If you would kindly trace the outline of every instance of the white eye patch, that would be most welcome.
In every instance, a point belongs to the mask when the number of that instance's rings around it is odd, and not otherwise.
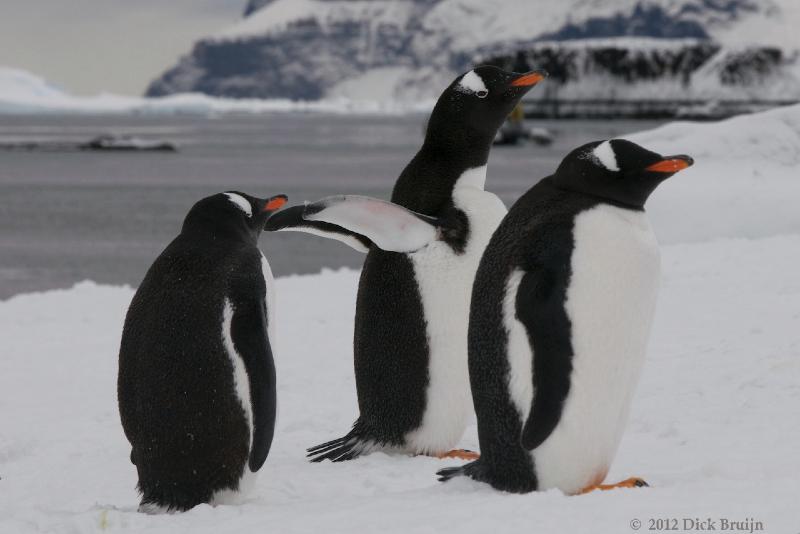
[[[483,94],[484,96],[489,93],[484,82],[480,76],[473,70],[464,75],[457,86],[460,91],[468,93]]]
[[[233,193],[225,193],[231,203],[235,205],[249,217],[252,217],[252,208],[249,202],[245,198],[240,195]]]
[[[610,171],[615,172],[621,171],[617,163],[616,156],[610,141],[605,141],[596,147],[591,153],[591,158],[597,162],[600,165]]]

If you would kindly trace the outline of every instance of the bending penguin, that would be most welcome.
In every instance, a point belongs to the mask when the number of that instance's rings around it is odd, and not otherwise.
[[[484,190],[489,151],[497,130],[525,93],[546,76],[543,72],[514,73],[483,65],[457,78],[441,95],[430,117],[423,146],[403,171],[394,188],[390,202],[356,196],[331,197],[312,204],[287,209],[268,223],[267,230],[298,230],[338,239],[367,253],[360,280],[355,321],[354,362],[360,415],[347,435],[307,450],[312,461],[345,461],[376,450],[439,456],[447,455],[476,457],[463,451],[451,451],[462,436],[471,410],[466,345],[470,291],[480,257],[491,235],[507,211],[497,196]]]
[[[184,511],[202,503],[222,504],[236,502],[248,489],[271,449],[276,413],[275,369],[272,352],[274,337],[274,300],[273,279],[269,265],[256,242],[269,216],[287,201],[283,194],[264,200],[238,192],[225,192],[200,200],[188,211],[181,232],[152,264],[131,303],[125,320],[119,356],[118,399],[123,428],[132,448],[130,459],[138,471],[138,489],[141,494],[140,511],[151,513]]]
[[[469,370],[478,426],[481,456],[476,462],[439,471],[441,481],[462,474],[512,493],[557,488],[570,495],[598,489],[647,485],[634,477],[615,485],[601,485],[616,453],[646,350],[659,284],[659,248],[643,208],[648,197],[663,180],[694,163],[687,155],[663,157],[627,140],[592,142],[569,153],[554,174],[540,181],[515,203],[493,236],[480,263],[473,290],[469,331]]]

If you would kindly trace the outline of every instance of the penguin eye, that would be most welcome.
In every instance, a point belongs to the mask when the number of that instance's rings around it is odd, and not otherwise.
[[[487,90],[481,90],[477,92],[476,91],[476,96],[477,96],[482,99],[486,98],[488,95],[489,94]]]

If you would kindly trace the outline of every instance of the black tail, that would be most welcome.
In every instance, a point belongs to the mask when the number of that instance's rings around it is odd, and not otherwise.
[[[144,485],[140,482],[137,487],[142,497],[141,498],[139,510],[148,513],[156,513],[165,512],[170,513],[187,511],[200,504],[209,502],[212,495],[212,491],[207,491],[199,490],[200,493],[188,492],[181,491],[174,487],[166,485]]]
[[[436,473],[440,482],[446,482],[456,477],[462,476],[466,476],[465,467],[467,466],[461,466],[457,467],[453,467],[445,468],[440,470]]]
[[[483,469],[479,459],[461,466],[445,468],[437,471],[438,480],[441,482],[446,482],[456,477],[463,476],[467,476],[474,479],[483,481],[485,478],[482,473]]]
[[[527,493],[536,490],[538,484],[535,475],[530,467],[524,466],[520,469],[513,468],[504,472],[498,472],[490,468],[488,463],[480,459],[458,467],[443,468],[437,472],[438,480],[442,482],[446,482],[456,477],[465,476],[477,481],[489,484],[496,489],[512,493]]]
[[[360,456],[368,453],[375,449],[376,440],[373,437],[365,436],[355,428],[344,437],[321,444],[307,449],[307,456],[311,462],[320,462],[326,460],[337,462],[351,460]]]

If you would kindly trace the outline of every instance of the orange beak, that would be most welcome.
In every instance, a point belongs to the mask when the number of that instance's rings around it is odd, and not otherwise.
[[[532,71],[521,76],[513,81],[510,85],[513,87],[529,87],[535,85],[547,77],[547,73],[544,71]]]
[[[285,195],[278,195],[269,199],[265,205],[262,211],[275,211],[279,209],[286,204],[289,198]]]
[[[645,168],[645,171],[663,173],[675,173],[690,167],[693,163],[693,159],[687,156],[678,156],[676,157],[670,157],[662,160]]]

